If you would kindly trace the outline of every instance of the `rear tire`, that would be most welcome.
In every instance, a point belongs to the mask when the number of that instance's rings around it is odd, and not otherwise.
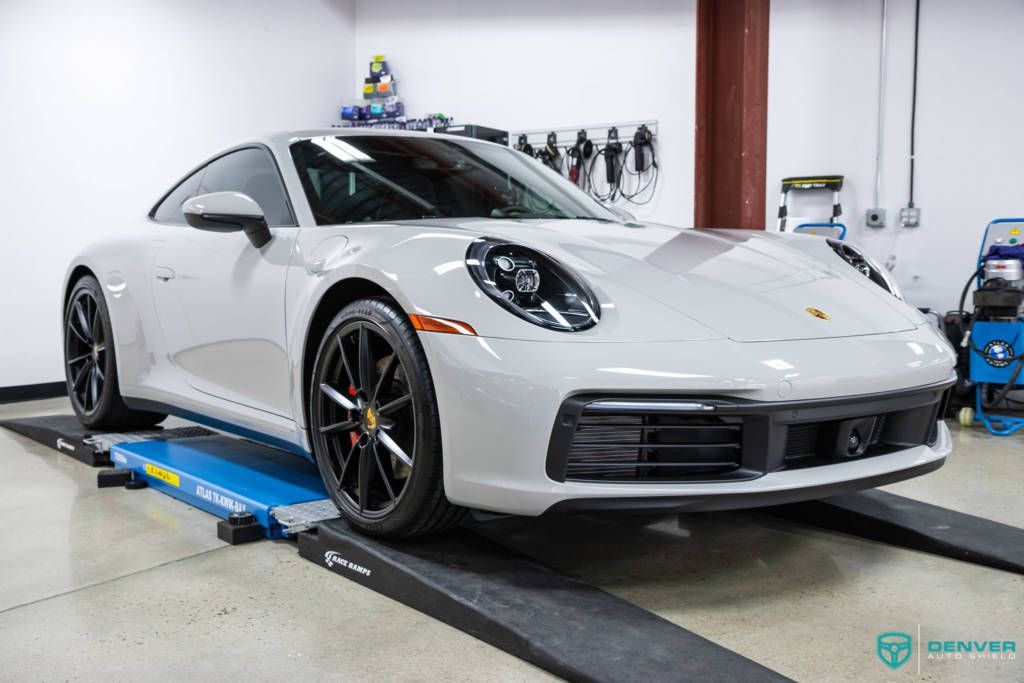
[[[439,416],[433,385],[425,354],[409,318],[388,299],[362,299],[345,307],[332,321],[322,339],[313,370],[310,401],[310,441],[328,493],[350,525],[369,536],[403,538],[438,533],[460,523],[466,509],[450,504],[444,492]]]
[[[93,276],[85,276],[76,281],[68,300],[64,318],[64,349],[65,371],[68,394],[75,414],[85,427],[95,430],[125,431],[152,427],[166,418],[165,414],[129,409],[120,396],[113,334],[108,310],[98,281]]]

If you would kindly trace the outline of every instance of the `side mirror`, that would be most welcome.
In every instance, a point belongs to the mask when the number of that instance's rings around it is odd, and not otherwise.
[[[273,236],[268,227],[263,211],[257,202],[244,193],[226,191],[195,196],[184,203],[183,208],[186,221],[190,226],[198,229],[219,232],[228,232],[243,231],[254,247],[260,248],[269,242]]]

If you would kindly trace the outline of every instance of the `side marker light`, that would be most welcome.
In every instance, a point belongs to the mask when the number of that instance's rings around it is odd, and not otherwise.
[[[464,322],[432,316],[413,314],[409,314],[409,318],[414,328],[420,331],[477,336],[477,334],[471,325]]]

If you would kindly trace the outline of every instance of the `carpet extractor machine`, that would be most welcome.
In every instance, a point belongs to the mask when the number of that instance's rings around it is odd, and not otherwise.
[[[945,321],[946,334],[957,350],[959,379],[953,398],[961,404],[957,419],[963,426],[970,426],[979,421],[993,435],[1006,436],[1024,428],[1024,418],[995,414],[999,410],[1011,411],[1017,408],[1024,408],[1024,399],[1014,397],[1014,391],[1024,390],[1024,218],[997,218],[986,226],[975,271],[964,286],[957,310],[947,314]],[[973,313],[965,310],[966,298],[973,283],[975,289],[973,296]]]
[[[785,232],[789,221],[795,220],[790,216],[788,203],[791,195],[816,195],[824,193],[831,193],[831,216],[826,219],[811,219],[797,224],[791,231],[795,233],[818,235],[844,241],[848,229],[840,220],[842,213],[842,206],[840,196],[844,181],[844,176],[836,174],[825,174],[812,176],[788,177],[782,179],[777,228],[779,232]]]

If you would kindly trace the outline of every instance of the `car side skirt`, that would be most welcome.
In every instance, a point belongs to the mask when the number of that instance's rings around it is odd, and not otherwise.
[[[124,402],[130,408],[168,414],[241,437],[258,443],[282,450],[312,460],[313,456],[309,451],[290,441],[269,435],[214,417],[155,400],[149,399],[123,397]]]

